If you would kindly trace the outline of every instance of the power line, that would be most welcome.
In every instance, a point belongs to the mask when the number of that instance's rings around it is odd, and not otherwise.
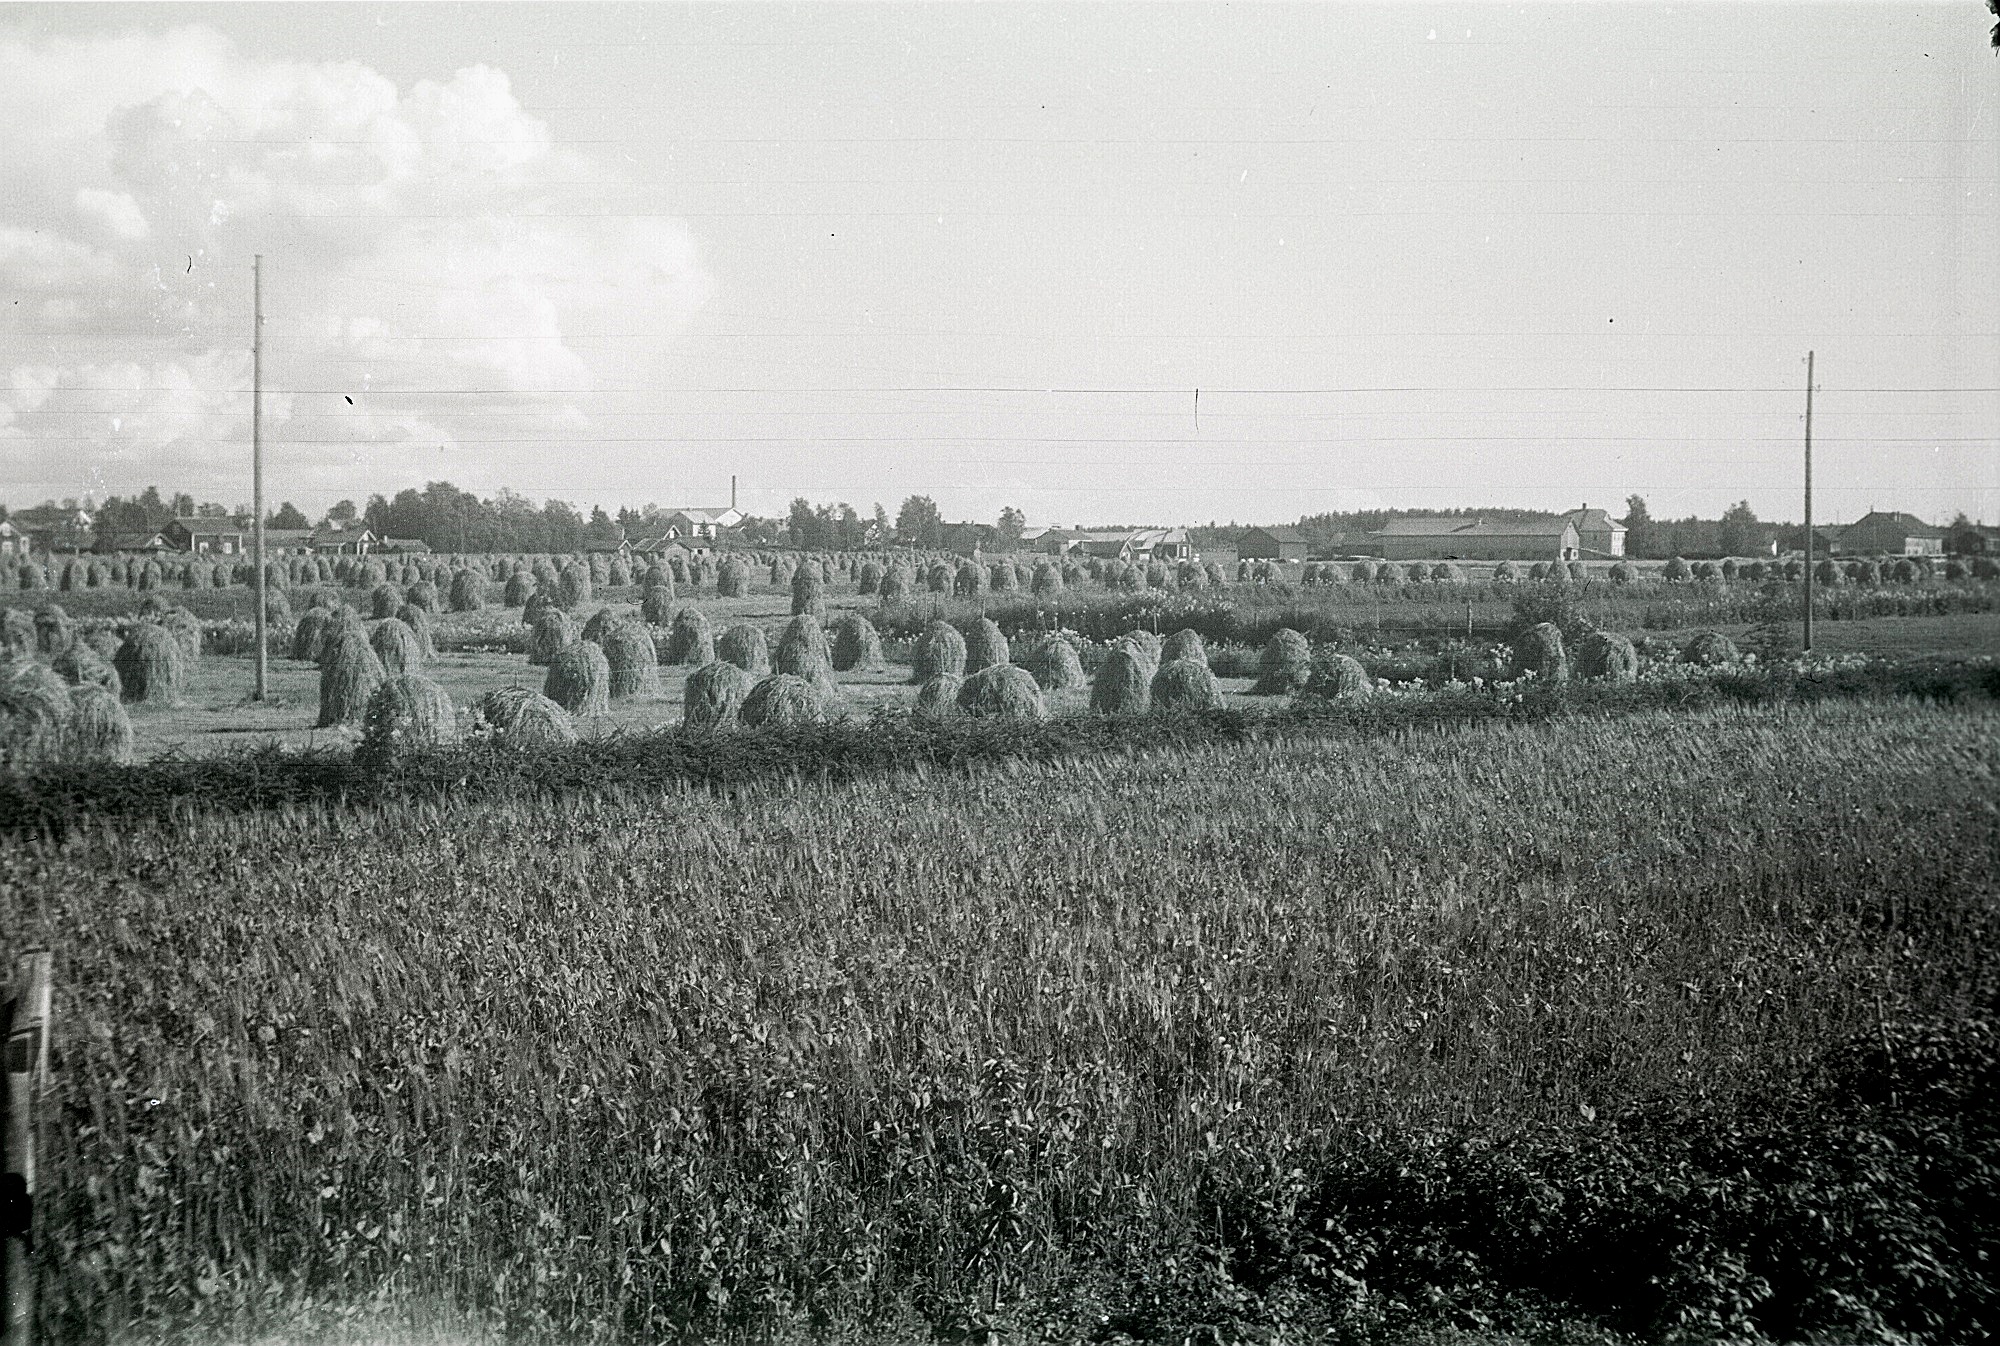
[[[815,395],[870,394],[893,395],[941,393],[1048,396],[1136,396],[1185,397],[1188,387],[1099,387],[964,385],[683,387],[669,384],[652,384],[641,387],[556,389],[450,388],[366,389],[371,396],[422,397],[456,395],[509,397],[594,395],[629,392],[660,392],[675,395]],[[1725,394],[1778,394],[1797,390],[1767,386],[1565,385],[1399,385],[1304,388],[1228,388],[1202,384],[1210,395],[1255,396],[1314,396],[1431,393]],[[248,387],[187,385],[56,385],[44,390],[51,394],[77,391],[120,392],[248,393]],[[1825,394],[1913,395],[2000,394],[1998,386],[1852,387],[1820,391]],[[355,384],[340,386],[282,387],[275,391],[292,394],[352,395]]]

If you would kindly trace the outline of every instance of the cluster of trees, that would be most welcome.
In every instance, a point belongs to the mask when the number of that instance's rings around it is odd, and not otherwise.
[[[1642,496],[1628,496],[1625,519],[1627,555],[1643,558],[1754,556],[1768,554],[1774,540],[1782,551],[1804,547],[1803,526],[1767,524],[1759,520],[1747,501],[1741,501],[1724,511],[1718,520],[1691,516],[1677,520],[1653,520]]]
[[[1747,501],[1736,503],[1715,520],[1692,516],[1676,520],[1653,520],[1642,497],[1634,495],[1627,499],[1625,517],[1619,520],[1627,529],[1625,553],[1636,558],[1751,556],[1768,553],[1774,538],[1783,549],[1803,546],[1803,527],[1760,522]],[[1381,529],[1393,518],[1414,516],[1483,519],[1499,523],[1527,523],[1551,519],[1550,512],[1505,508],[1450,508],[1430,510],[1374,510],[1320,513],[1301,517],[1295,526],[1306,539],[1310,555],[1339,555],[1367,551],[1367,535]],[[1189,530],[1195,545],[1234,544],[1250,526],[1232,523]]]

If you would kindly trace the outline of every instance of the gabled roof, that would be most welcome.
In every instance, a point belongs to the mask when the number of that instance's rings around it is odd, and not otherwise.
[[[307,542],[313,539],[316,530],[311,528],[301,529],[286,529],[267,526],[264,530],[264,535],[267,545],[275,543],[281,544]]]
[[[671,518],[678,515],[697,523],[722,524],[728,527],[728,516],[742,517],[741,512],[732,507],[676,507],[662,512],[662,518]]]
[[[378,538],[366,525],[360,524],[351,527],[322,523],[311,532],[314,543],[340,543],[364,540],[374,541]]]
[[[1258,526],[1250,529],[1244,535],[1259,534],[1281,543],[1305,543],[1307,538],[1295,527],[1287,525]]]
[[[1587,506],[1567,512],[1563,517],[1575,525],[1579,531],[1611,531],[1616,532],[1629,531],[1626,526],[1611,517],[1606,510]]]
[[[1412,516],[1389,521],[1371,536],[1379,537],[1528,538],[1555,538],[1564,536],[1575,526],[1567,517],[1511,523],[1478,519],[1457,519],[1423,516]]]
[[[1374,535],[1379,536],[1441,536],[1469,532],[1478,526],[1480,520],[1457,517],[1409,516],[1389,519]]]
[[[12,511],[9,517],[20,529],[30,529],[77,524],[88,525],[93,516],[89,511],[58,506],[35,506]]]
[[[104,540],[111,551],[135,551],[166,547],[165,539],[158,530],[114,531]]]
[[[1944,537],[1944,530],[1929,525],[1912,515],[1899,511],[1872,511],[1847,528],[1857,528],[1868,526],[1885,526],[1902,530],[1905,536],[1917,537],[1940,538]]]
[[[244,526],[231,519],[194,516],[178,516],[169,521],[169,526],[178,527],[191,535],[210,534],[239,534],[245,531]]]

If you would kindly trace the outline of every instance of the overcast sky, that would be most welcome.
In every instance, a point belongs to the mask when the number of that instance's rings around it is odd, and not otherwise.
[[[794,495],[868,507],[930,493],[950,517],[990,518],[1014,503],[1035,523],[1277,521],[1324,509],[1504,504],[1557,509],[1644,494],[1656,516],[1714,512],[1743,497],[1765,518],[1796,518],[1806,349],[1818,350],[1816,514],[1847,520],[1872,507],[2000,518],[2000,76],[1983,5],[1179,6],[6,5],[0,20],[0,502],[177,488],[231,503],[248,500],[251,255],[263,253],[268,494],[308,509],[435,480],[594,504],[718,504],[738,473],[745,509],[778,513]]]

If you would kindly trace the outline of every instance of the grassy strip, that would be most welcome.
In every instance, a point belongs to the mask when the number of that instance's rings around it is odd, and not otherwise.
[[[61,832],[85,815],[131,819],[304,804],[435,796],[497,797],[695,783],[718,788],[762,780],[805,777],[845,780],[911,765],[954,766],[1011,760],[1042,761],[1115,751],[1131,752],[1327,733],[1374,735],[1493,722],[1534,723],[1562,717],[1898,697],[1949,702],[2000,698],[2000,667],[1951,661],[1859,662],[1807,669],[1782,664],[1658,682],[1525,684],[1502,690],[1465,686],[1354,701],[1326,701],[1303,697],[1264,709],[1140,716],[1070,716],[1044,721],[932,720],[899,711],[811,726],[701,733],[670,729],[527,753],[490,739],[405,755],[388,767],[365,770],[344,750],[289,752],[274,748],[129,766],[52,766],[30,775],[0,778],[0,833]]]

